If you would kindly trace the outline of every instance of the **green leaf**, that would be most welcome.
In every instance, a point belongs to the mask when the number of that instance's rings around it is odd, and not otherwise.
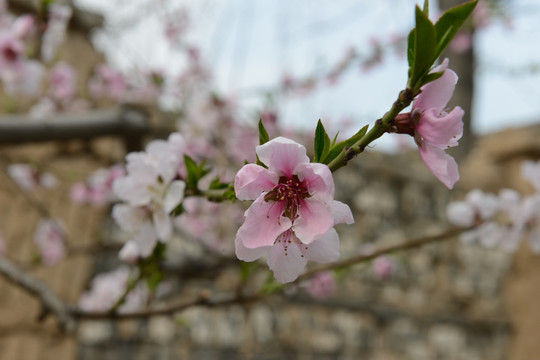
[[[466,20],[470,15],[479,1],[475,0],[447,10],[439,19],[435,25],[436,33],[436,42],[437,44],[435,54],[435,58],[439,57],[446,47],[451,41]]]
[[[408,37],[407,56],[407,57],[409,68],[409,77],[411,77],[411,72],[414,67],[415,61],[415,55],[416,51],[415,49],[416,39],[415,41],[416,35],[416,30],[414,29],[409,33]]]
[[[226,189],[229,185],[229,183],[220,182],[222,181],[220,179],[217,175],[211,182],[209,186],[209,189],[216,190]]]
[[[314,146],[315,151],[314,162],[321,162],[329,151],[331,142],[329,137],[320,119],[319,120],[316,129],[315,133]]]
[[[423,14],[424,13],[426,17],[429,17],[429,0],[424,0],[423,10]]]
[[[187,174],[186,184],[188,189],[196,190],[198,182],[201,178],[208,174],[212,170],[206,166],[206,161],[202,161],[198,166],[192,158],[187,155],[184,155],[184,161],[186,166]]]
[[[267,142],[269,141],[269,136],[267,130],[266,130],[262,121],[262,119],[260,119],[258,124],[259,134],[259,144],[262,145]]]
[[[436,32],[435,27],[421,9],[417,5],[415,15],[416,20],[415,37],[415,50],[414,59],[415,57],[414,65],[411,76],[409,79],[409,87],[414,88],[418,86],[417,82],[426,75],[436,59],[435,55],[436,41]]]
[[[342,151],[346,147],[350,147],[359,140],[366,134],[368,129],[368,125],[366,125],[350,138],[336,144],[332,146],[330,150],[326,156],[323,163],[328,164],[338,156]]]
[[[422,82],[422,86],[428,83],[438,79],[444,74],[444,70],[443,72],[440,72],[430,73],[425,76]]]

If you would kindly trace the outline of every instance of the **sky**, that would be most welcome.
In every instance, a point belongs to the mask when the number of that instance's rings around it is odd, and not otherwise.
[[[177,73],[184,65],[182,57],[169,48],[163,38],[163,18],[174,14],[177,9],[184,7],[189,10],[191,26],[187,38],[201,47],[204,59],[213,71],[217,87],[221,93],[232,94],[247,114],[260,105],[263,98],[252,90],[278,85],[285,72],[300,77],[319,72],[335,63],[351,45],[363,53],[369,53],[372,38],[384,41],[397,34],[406,34],[413,26],[414,4],[419,1],[407,0],[273,0],[168,0],[77,0],[79,6],[105,13],[107,25],[93,35],[94,41],[112,63],[122,68],[162,68],[171,73]],[[505,15],[511,19],[511,24],[496,17],[489,26],[477,32],[475,42],[478,58],[473,115],[474,132],[485,133],[500,130],[507,127],[536,123],[540,118],[540,50],[537,40],[540,36],[540,2],[533,0],[503,0]],[[319,117],[329,122],[351,117],[358,128],[377,119],[387,110],[397,94],[405,86],[407,65],[405,58],[392,53],[385,57],[382,64],[367,72],[355,68],[348,71],[336,85],[323,87],[307,96],[281,100],[281,117],[285,123],[313,130]],[[383,143],[380,148],[393,147],[391,142]],[[437,11],[436,4],[432,2],[432,14]]]

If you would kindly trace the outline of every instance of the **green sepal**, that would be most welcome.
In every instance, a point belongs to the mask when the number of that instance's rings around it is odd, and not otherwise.
[[[262,121],[262,119],[260,119],[258,124],[259,134],[259,145],[262,145],[269,141],[269,136],[267,130],[266,130]]]
[[[314,144],[315,155],[314,156],[313,162],[323,162],[323,161],[330,149],[331,141],[320,119],[319,120],[316,129],[315,133]]]
[[[444,73],[444,71],[440,72],[430,73],[428,73],[424,78],[422,82],[422,86],[428,83],[436,80],[440,78]]]

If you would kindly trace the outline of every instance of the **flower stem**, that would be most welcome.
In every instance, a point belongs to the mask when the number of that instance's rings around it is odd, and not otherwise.
[[[408,88],[400,92],[397,100],[393,103],[391,108],[381,119],[377,120],[369,132],[368,132],[359,140],[350,147],[346,147],[339,155],[328,164],[329,169],[333,172],[346,165],[352,159],[364,151],[369,144],[383,135],[391,127],[394,120],[399,113],[408,106],[419,92],[419,90]]]

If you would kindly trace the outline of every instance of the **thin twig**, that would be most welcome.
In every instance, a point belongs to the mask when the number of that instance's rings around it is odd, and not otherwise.
[[[68,332],[74,330],[76,323],[74,317],[72,316],[70,307],[62,300],[46,285],[38,279],[27,273],[12,262],[4,257],[0,257],[0,274],[9,281],[25,290],[40,300],[44,311],[44,315],[50,312],[56,315],[63,329]]]
[[[372,260],[382,255],[383,255],[419,247],[427,244],[451,239],[455,236],[463,232],[471,229],[472,227],[465,228],[459,227],[454,227],[442,233],[430,236],[421,237],[409,240],[400,244],[388,246],[368,254],[360,254],[338,262],[316,267],[306,272],[297,278],[293,283],[298,283],[311,277],[317,273],[322,271],[329,270],[340,269],[364,262]]]

